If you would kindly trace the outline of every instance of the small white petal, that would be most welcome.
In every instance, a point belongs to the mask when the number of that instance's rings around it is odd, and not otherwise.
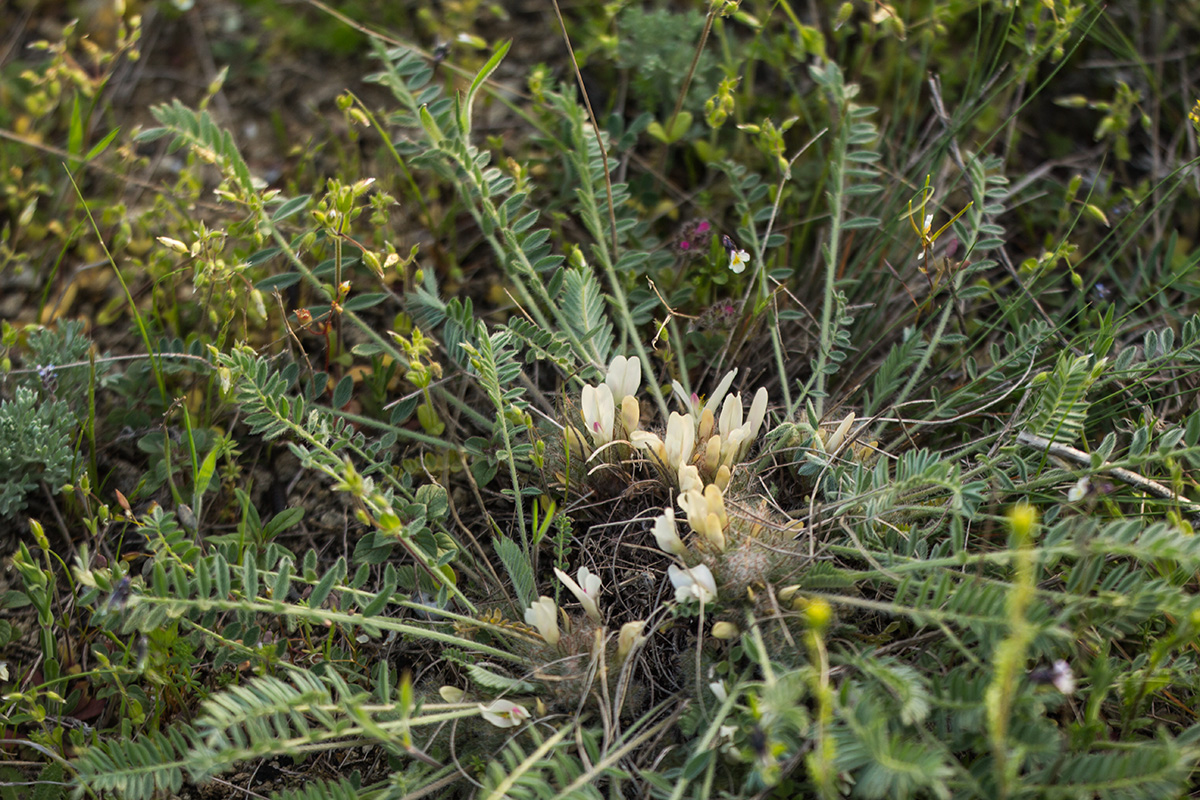
[[[698,417],[699,411],[692,399],[695,395],[690,395],[685,391],[683,386],[676,380],[672,380],[672,392],[688,413]]]
[[[720,409],[723,400],[738,372],[738,368],[734,368],[725,375],[719,383],[706,402],[705,408]]]
[[[613,359],[606,377],[606,383],[609,387],[615,403],[619,403],[627,396],[635,395],[639,387],[641,375],[640,359],[637,357],[627,358],[623,356],[618,356]]]
[[[703,491],[703,483],[700,476],[699,469],[695,465],[685,464],[680,467],[678,471],[678,479],[679,487],[681,492],[687,492],[693,489]]]
[[[525,611],[525,622],[536,629],[545,641],[552,646],[556,645],[560,639],[560,633],[557,620],[558,609],[553,600],[547,596],[542,596]]]
[[[686,547],[678,534],[673,508],[667,507],[660,516],[655,519],[653,531],[658,546],[665,552],[675,555],[681,555],[686,552]]]
[[[740,393],[726,397],[722,406],[718,425],[718,429],[723,437],[727,438],[730,433],[736,429],[741,427],[743,423],[743,408]]]
[[[626,395],[621,403],[620,410],[622,425],[627,435],[637,430],[638,424],[640,420],[640,407],[636,398],[632,395]]]
[[[744,427],[748,431],[747,441],[752,442],[757,436],[765,416],[768,400],[768,393],[765,387],[760,387],[757,391],[753,400]]]
[[[829,437],[824,444],[827,452],[833,453],[840,447],[855,420],[855,414],[851,411],[843,420],[838,427]]]
[[[1053,684],[1060,693],[1067,695],[1074,693],[1076,686],[1075,678],[1068,662],[1060,659],[1054,662],[1052,669],[1053,680]]]
[[[743,449],[746,441],[747,431],[744,426],[735,429],[722,441],[720,459],[721,463],[731,467],[736,465],[739,456]]]
[[[612,392],[606,384],[595,387],[586,384],[581,391],[581,409],[587,431],[595,445],[599,447],[611,441],[614,421],[615,409]]]
[[[691,418],[672,412],[668,421],[665,445],[668,466],[676,470],[681,466],[690,462],[693,453],[695,434],[695,427]]]
[[[686,492],[681,492],[677,498],[678,505],[686,514],[689,525],[695,532],[703,534],[705,527],[705,522],[708,512],[708,508],[702,493],[699,489],[690,489]]]
[[[716,484],[710,484],[704,488],[703,495],[707,509],[708,514],[717,516],[722,527],[728,524],[728,519],[723,498],[723,492]]]

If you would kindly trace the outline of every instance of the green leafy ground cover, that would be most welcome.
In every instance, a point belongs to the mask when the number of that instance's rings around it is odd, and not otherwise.
[[[1182,797],[1191,794],[1200,754],[1197,691],[1199,458],[1196,174],[1195,3],[738,3],[504,8],[463,1],[418,10],[371,4],[280,6],[268,3],[18,4],[4,11],[0,104],[0,514],[6,571],[0,595],[0,797],[660,797]]]

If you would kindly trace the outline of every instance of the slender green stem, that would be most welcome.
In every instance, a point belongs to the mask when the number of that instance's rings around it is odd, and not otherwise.
[[[391,631],[409,636],[471,651],[512,662],[524,663],[526,659],[503,649],[429,628],[411,625],[389,617],[364,618],[361,614],[347,613],[325,608],[312,608],[272,601],[246,599],[157,597],[150,595],[141,595],[136,602],[164,608],[169,615],[208,611],[260,613],[266,615],[285,614],[321,626],[327,622],[351,629],[364,628]]]
[[[819,345],[815,375],[815,408],[818,419],[823,417],[826,394],[826,371],[834,340],[835,332],[833,313],[837,304],[835,293],[844,207],[845,175],[845,161],[849,144],[850,124],[844,105],[836,92],[830,92],[831,113],[836,113],[839,117],[834,149],[830,161],[832,185],[828,193],[830,205],[830,226],[828,243],[822,248],[825,264],[825,274]]]

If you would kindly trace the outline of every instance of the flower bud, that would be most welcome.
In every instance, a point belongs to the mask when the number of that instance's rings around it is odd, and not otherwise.
[[[439,688],[439,694],[444,701],[448,703],[461,703],[466,693],[460,688],[447,685]]]
[[[728,526],[728,517],[725,508],[722,491],[714,484],[710,484],[704,488],[704,497],[709,514],[716,515],[722,528]]]
[[[621,402],[621,418],[622,424],[627,435],[637,430],[640,419],[640,410],[638,400],[632,395],[626,395]]]
[[[731,476],[730,466],[722,464],[718,469],[713,483],[724,492],[728,487]]]
[[[623,661],[628,655],[636,643],[644,638],[642,634],[646,624],[644,621],[631,621],[623,625],[620,630],[618,637],[618,660]]]
[[[653,533],[659,548],[668,553],[675,555],[683,555],[686,551],[686,547],[678,534],[673,508],[667,507],[660,516],[656,518],[653,529]]]
[[[806,618],[809,625],[814,631],[820,632],[827,628],[832,618],[832,608],[825,600],[814,600],[809,602],[805,611]]]
[[[708,474],[714,474],[720,465],[720,460],[722,443],[720,435],[714,435],[709,438],[705,448],[704,463],[705,469]]]
[[[738,636],[740,632],[736,625],[727,621],[719,621],[713,625],[712,634],[715,638],[723,640],[731,640]]]
[[[702,534],[708,543],[718,552],[724,552],[726,548],[726,538],[723,531],[723,528],[717,515],[711,513],[706,516],[704,521]]]
[[[826,451],[831,453],[836,451],[844,441],[845,437],[855,420],[855,414],[851,411],[843,420],[838,427],[828,438],[825,443]]]

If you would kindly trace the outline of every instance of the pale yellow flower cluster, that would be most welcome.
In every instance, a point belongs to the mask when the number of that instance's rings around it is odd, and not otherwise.
[[[769,399],[766,388],[757,389],[747,410],[740,393],[728,394],[738,370],[729,371],[706,400],[687,392],[675,381],[672,388],[684,411],[670,412],[663,434],[639,429],[639,407],[636,397],[641,377],[640,360],[618,356],[610,364],[605,381],[598,386],[584,385],[579,401],[585,430],[568,429],[569,444],[593,458],[623,433],[622,443],[643,454],[675,492],[678,506],[705,552],[720,554],[728,548],[729,517],[723,500],[734,470],[750,451],[762,427]],[[716,597],[716,586],[708,567],[699,565],[689,568],[671,567],[670,575],[680,601],[695,599],[706,602]],[[668,506],[654,522],[653,533],[660,548],[679,559],[689,551],[678,532],[674,509]],[[545,615],[531,608],[528,619],[543,619]]]
[[[601,448],[614,440],[616,411],[620,409],[620,419],[624,434],[628,435],[637,429],[639,421],[639,409],[636,393],[640,386],[641,376],[640,360],[636,357],[630,358],[618,355],[611,364],[604,383],[597,386],[585,384],[581,392],[580,407],[585,427],[584,437],[578,437],[589,451]]]
[[[580,567],[574,578],[557,568],[553,570],[558,578],[582,605],[587,618],[597,625],[595,640],[597,647],[602,647],[608,635],[598,603],[603,587],[600,577],[591,573],[587,567]],[[563,637],[559,624],[560,617],[568,622],[568,632],[570,620],[550,596],[541,596],[525,610],[525,622],[536,630],[543,640],[552,647],[558,646]],[[488,705],[480,705],[479,710],[483,719],[498,727],[515,727],[530,719],[530,713],[521,703],[499,699]],[[624,623],[617,635],[617,660],[622,663],[644,638],[643,633],[646,624],[643,620]]]
[[[591,573],[587,567],[580,567],[574,578],[556,567],[553,572],[581,604],[588,618],[597,625],[603,625],[603,618],[597,602],[603,587],[600,577]],[[554,647],[562,639],[558,623],[560,612],[552,597],[542,596],[525,611],[525,623],[535,628],[546,643]],[[618,635],[618,660],[623,660],[637,642],[645,625],[644,621],[635,621],[624,624]]]

